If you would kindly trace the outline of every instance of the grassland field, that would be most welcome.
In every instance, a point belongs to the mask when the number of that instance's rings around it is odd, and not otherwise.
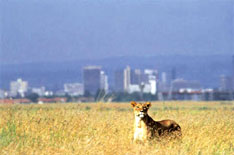
[[[186,155],[209,154],[234,155],[234,102],[229,101],[209,102],[173,101],[171,102],[154,102],[149,110],[149,114],[156,120],[168,119],[172,119],[181,125],[183,135],[182,140],[170,140],[152,141],[149,145],[132,144],[134,116],[132,109],[129,103],[79,103],[57,104],[47,104],[39,105],[35,104],[25,105],[0,105],[0,155],[16,154],[29,155],[55,154],[102,155],[116,155],[155,154],[160,155],[177,154]]]

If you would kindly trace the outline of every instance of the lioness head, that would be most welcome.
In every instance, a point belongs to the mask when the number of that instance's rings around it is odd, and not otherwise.
[[[131,104],[134,110],[134,113],[136,117],[143,118],[149,114],[147,114],[149,107],[150,109],[151,103],[151,102],[142,103],[138,103],[134,101],[132,101]]]

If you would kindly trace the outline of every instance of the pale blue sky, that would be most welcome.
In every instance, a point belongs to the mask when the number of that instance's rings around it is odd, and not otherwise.
[[[0,47],[0,61],[4,64],[49,61],[65,61],[83,59],[97,59],[105,57],[126,56],[153,56],[165,54],[168,55],[178,54],[195,55],[223,54],[230,55],[234,54],[234,0],[69,0],[0,0],[1,9],[0,14],[0,31],[1,38]]]

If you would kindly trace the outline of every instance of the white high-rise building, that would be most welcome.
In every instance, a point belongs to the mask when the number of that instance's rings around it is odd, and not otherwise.
[[[124,70],[124,91],[129,92],[129,90],[131,82],[131,70],[129,66],[127,66]]]
[[[131,71],[129,66],[124,71],[124,77],[125,87],[124,87],[126,92],[130,93],[139,92],[146,93],[150,93],[153,95],[155,95],[157,91],[157,74],[158,74],[157,70],[153,70],[149,69],[144,70],[143,75],[139,69],[137,69],[131,72]],[[131,74],[131,73],[133,74],[133,78]],[[130,79],[133,81],[128,81]]]
[[[100,80],[101,84],[101,89],[105,90],[106,93],[108,93],[109,86],[108,83],[108,77],[103,70],[102,72],[101,70],[100,74],[101,74],[100,78],[101,82]]]
[[[17,81],[14,81],[10,82],[10,96],[14,97],[18,95],[18,93],[21,97],[25,97],[25,94],[28,90],[28,82],[26,81],[21,80],[23,79],[17,79]]]
[[[144,74],[147,75],[148,79],[147,77],[148,81],[147,84],[149,85],[148,88],[150,90],[144,90],[147,92],[152,93],[150,94],[155,95],[157,91],[157,74],[158,74],[157,70],[146,69],[145,71],[144,69]]]
[[[152,75],[150,75],[149,78],[150,92],[152,95],[155,95],[157,91],[157,84],[156,77]]]

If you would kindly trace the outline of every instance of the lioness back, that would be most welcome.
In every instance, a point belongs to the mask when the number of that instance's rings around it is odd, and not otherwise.
[[[140,141],[144,142],[155,137],[167,135],[176,135],[173,137],[181,136],[181,127],[176,122],[172,120],[168,120],[154,121],[148,114],[148,109],[150,108],[151,104],[150,102],[142,103],[137,103],[133,101],[131,104],[133,108],[135,117],[134,130],[134,141]]]
[[[171,120],[162,120],[160,121],[156,121],[160,124],[160,128],[165,132],[170,133],[176,131],[180,134],[177,134],[181,136],[181,128],[175,121]]]
[[[170,128],[175,128],[176,127],[180,128],[180,127],[175,121],[171,120],[162,120],[157,122],[159,123],[163,126],[168,128],[172,127]]]

